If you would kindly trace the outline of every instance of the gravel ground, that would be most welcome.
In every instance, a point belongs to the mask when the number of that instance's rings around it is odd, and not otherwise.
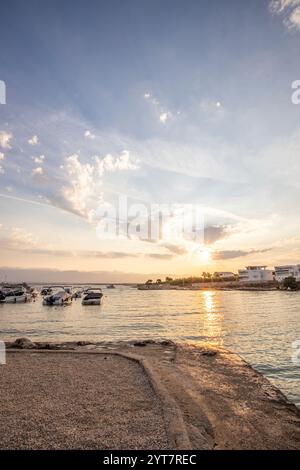
[[[160,403],[156,397],[143,370],[138,364],[119,356],[58,353],[52,354],[28,353],[24,354],[8,353],[7,364],[0,367],[0,449],[168,449],[168,443]]]

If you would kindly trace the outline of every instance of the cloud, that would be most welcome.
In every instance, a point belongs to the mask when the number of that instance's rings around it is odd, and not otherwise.
[[[228,260],[243,257],[254,254],[258,254],[265,253],[272,250],[272,248],[266,248],[268,249],[256,250],[252,250],[248,251],[244,250],[231,250],[217,251],[213,253],[212,258],[215,260]]]
[[[43,168],[41,167],[37,167],[33,169],[32,172],[32,176],[39,176],[43,175]]]
[[[0,239],[0,248],[6,250],[12,250],[17,251],[34,248],[38,242],[38,238],[33,234],[20,227],[13,227],[8,230],[8,235],[4,238]]]
[[[0,152],[0,161],[4,160],[4,154]],[[4,172],[4,170],[1,164],[0,167],[0,174],[3,174]]]
[[[87,216],[87,208],[89,200],[93,195],[95,190],[95,185],[94,176],[95,170],[94,166],[88,163],[85,164],[80,162],[78,154],[73,154],[66,158],[65,170],[70,179],[68,185],[62,188],[62,201],[65,201],[64,208],[71,208],[76,213],[83,216]]]
[[[23,244],[36,245],[37,241],[38,243],[38,238],[33,234],[20,227],[15,227],[11,229],[11,239],[14,243]]]
[[[39,140],[38,141],[38,137],[37,135],[33,135],[28,141],[28,144],[32,146],[34,146],[38,144]]]
[[[215,122],[225,117],[226,113],[226,111],[224,107],[221,102],[215,99],[203,99],[200,103],[200,110],[204,115],[205,119],[209,120],[207,121]]]
[[[157,259],[165,260],[172,259],[174,256],[171,254],[165,254],[155,253],[151,253],[146,255],[144,255],[150,258]]]
[[[84,134],[85,138],[87,138],[93,140],[95,139],[95,135],[91,133],[91,132],[90,130],[86,130]]]
[[[184,245],[177,245],[169,243],[163,243],[158,246],[164,247],[172,253],[179,255],[183,255],[188,253],[188,251]]]
[[[45,156],[43,155],[41,155],[37,157],[32,157],[33,161],[37,164],[42,164],[44,162]]]
[[[159,119],[161,123],[165,124],[167,121],[168,120],[172,117],[172,113],[170,112],[164,112],[160,114]]]
[[[149,92],[145,92],[144,95],[144,99],[146,100],[153,105],[155,110],[158,115],[159,122],[165,125],[167,121],[174,117],[173,113],[169,110],[166,110],[164,106],[160,103],[160,101],[156,98]],[[176,113],[179,114],[179,113],[180,112]]]
[[[105,173],[130,170],[134,170],[138,168],[138,160],[132,158],[129,151],[125,150],[118,156],[114,156],[108,153],[103,159],[97,156],[93,157],[89,163],[83,163],[80,159],[78,154],[74,154],[67,157],[63,169],[66,179],[66,183],[62,188],[58,197],[56,195],[53,199],[56,205],[88,219],[94,209],[95,210],[103,198],[102,179]]]
[[[0,131],[0,147],[2,147],[4,149],[11,149],[11,147],[10,143],[13,136],[12,137],[12,133],[4,131]]]
[[[40,243],[39,238],[24,229],[17,227],[13,227],[9,232],[5,238],[0,239],[0,250],[11,251],[33,255],[44,255],[54,257],[61,257],[74,258],[78,257],[85,258],[110,259],[141,258],[170,259],[174,256],[169,254],[153,253],[132,252],[120,251],[108,251],[86,250],[77,250],[55,249],[50,245],[46,246]]]
[[[289,30],[296,29],[300,29],[300,0],[271,0],[270,4],[270,10],[273,14],[282,15],[283,17],[283,22]]]
[[[206,245],[210,245],[221,239],[225,238],[228,234],[226,225],[211,225],[213,226],[205,227],[204,232],[204,241]]]

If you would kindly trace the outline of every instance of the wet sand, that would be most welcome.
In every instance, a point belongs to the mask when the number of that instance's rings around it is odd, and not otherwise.
[[[0,448],[13,449],[169,449],[300,449],[300,411],[263,377],[235,354],[221,349],[178,345],[168,341],[157,343],[151,342],[84,344],[78,345],[73,343],[61,345],[21,343],[16,346],[26,349],[11,349],[7,354],[7,365],[0,367]]]

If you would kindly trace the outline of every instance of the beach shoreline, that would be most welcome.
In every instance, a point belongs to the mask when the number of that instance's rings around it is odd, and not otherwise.
[[[64,343],[33,343],[29,340],[20,340],[16,342],[7,342],[7,364],[2,366],[0,385],[1,402],[9,407],[2,406],[0,416],[0,427],[5,434],[5,440],[1,444],[1,448],[68,448],[131,449],[135,448],[182,449],[300,449],[300,410],[265,378],[237,355],[224,349],[210,346],[184,345],[167,340],[157,341],[132,341],[92,343],[84,341]],[[18,391],[11,397],[11,389]]]

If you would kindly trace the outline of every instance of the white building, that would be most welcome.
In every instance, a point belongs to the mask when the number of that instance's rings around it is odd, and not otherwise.
[[[273,280],[273,272],[272,270],[268,270],[266,266],[249,266],[244,269],[239,270],[238,272],[239,276],[239,280],[242,282],[256,282],[261,283],[271,281]]]
[[[214,278],[219,278],[223,280],[229,280],[234,278],[235,276],[236,275],[232,272],[215,272],[213,275]]]
[[[275,278],[278,282],[282,282],[285,278],[289,277],[293,277],[297,279],[296,280],[300,282],[300,265],[287,265],[285,266],[276,266],[275,269]]]

